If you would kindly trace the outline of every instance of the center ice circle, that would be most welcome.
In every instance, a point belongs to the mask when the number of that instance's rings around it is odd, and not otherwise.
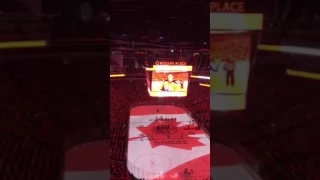
[[[171,161],[165,156],[161,154],[145,154],[147,155],[142,155],[137,158],[134,162],[134,165],[136,169],[140,169],[141,172],[145,174],[148,173],[154,173],[157,175],[167,172],[170,169],[171,165]]]

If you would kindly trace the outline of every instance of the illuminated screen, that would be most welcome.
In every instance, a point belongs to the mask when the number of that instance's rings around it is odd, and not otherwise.
[[[173,92],[185,92],[187,91],[189,75],[189,72],[152,72],[152,88],[151,86],[152,91],[156,91]]]
[[[218,32],[216,33],[211,33],[210,38],[210,82],[211,110],[239,110],[245,108],[245,104],[250,68],[250,61],[252,46],[252,41],[251,34],[247,33],[226,33]]]
[[[179,66],[181,67],[175,66],[157,66],[156,68],[150,69],[147,73],[147,78],[151,83],[152,84],[148,85],[149,88],[149,92],[150,96],[157,97],[176,96],[180,97],[183,96],[187,96],[188,86],[189,82],[190,72],[193,68],[190,66]],[[165,70],[165,69],[169,69],[170,70]]]
[[[245,109],[246,105],[247,89],[250,71],[252,69],[254,58],[252,55],[255,54],[260,32],[263,28],[263,14],[247,13],[210,13],[210,94],[210,109],[219,111],[240,110]]]

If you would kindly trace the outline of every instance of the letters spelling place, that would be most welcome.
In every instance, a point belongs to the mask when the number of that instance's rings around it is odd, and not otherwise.
[[[219,12],[240,13],[244,13],[245,11],[245,6],[244,2],[211,2],[210,7],[210,12]]]

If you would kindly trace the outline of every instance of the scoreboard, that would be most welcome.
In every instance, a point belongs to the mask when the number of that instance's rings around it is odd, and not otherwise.
[[[151,68],[146,68],[146,78],[148,89],[149,95],[152,97],[182,97],[187,96],[189,82],[191,71],[192,73],[192,66],[182,65],[155,65]]]

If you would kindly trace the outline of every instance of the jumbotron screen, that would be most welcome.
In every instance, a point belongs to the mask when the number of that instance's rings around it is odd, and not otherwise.
[[[148,89],[150,96],[155,97],[170,97],[174,96],[178,97],[187,96],[188,87],[189,83],[190,73],[192,70],[192,66],[155,66],[152,68],[148,68],[147,71],[147,79]]]
[[[218,103],[213,103],[213,108],[217,110],[228,110],[245,109],[245,102],[250,69],[250,58],[252,46],[251,34],[247,33],[216,33],[210,35],[210,62],[211,70],[210,72],[211,96],[215,96],[215,100],[223,100]],[[223,105],[222,102],[228,103]]]
[[[210,94],[210,109],[214,111],[234,111],[243,110],[246,108],[247,92],[250,72],[254,64],[255,58],[254,56],[257,49],[257,45],[261,31],[263,27],[263,14],[241,13],[214,13],[210,13]]]

